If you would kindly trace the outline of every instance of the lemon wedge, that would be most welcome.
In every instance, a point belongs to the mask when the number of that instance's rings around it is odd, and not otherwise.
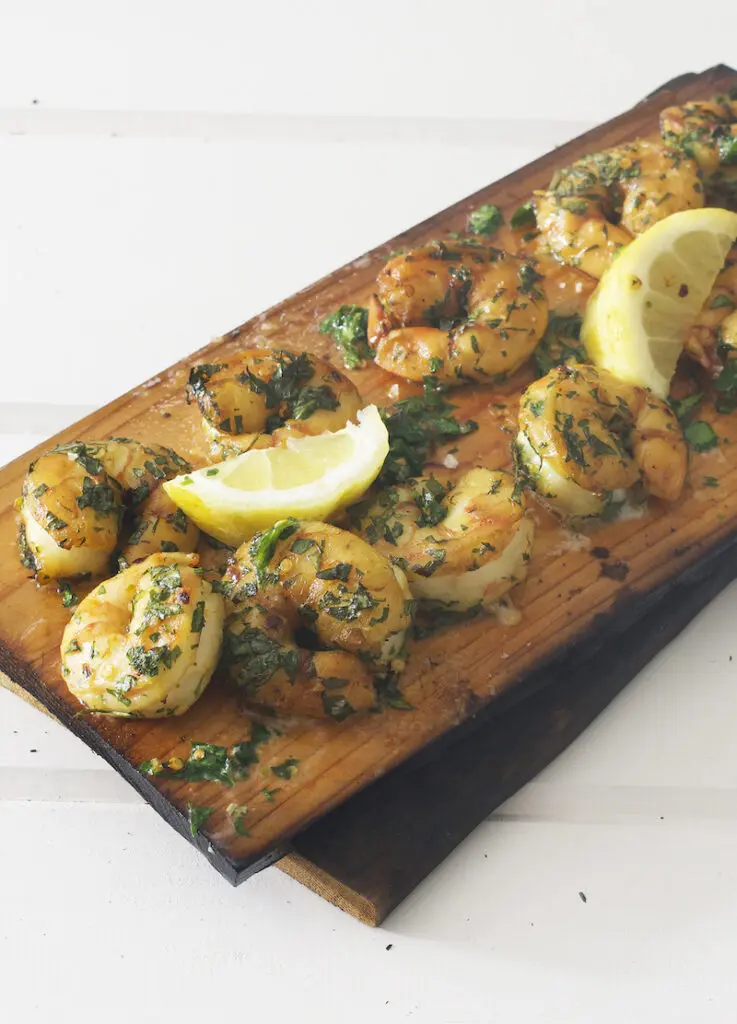
[[[603,276],[586,309],[581,334],[589,358],[595,365],[607,369],[621,379],[650,387],[661,398],[667,397],[672,377],[683,346],[687,329],[701,311],[737,235],[737,214],[719,208],[701,208],[676,213],[659,222],[620,251]]]
[[[283,447],[253,450],[191,473],[178,476],[163,485],[167,493],[179,508],[204,531],[227,544],[235,546],[283,518],[322,520],[359,498],[378,476],[389,448],[387,430],[375,405],[358,412],[358,424],[349,423],[340,431],[301,438],[289,439]]]

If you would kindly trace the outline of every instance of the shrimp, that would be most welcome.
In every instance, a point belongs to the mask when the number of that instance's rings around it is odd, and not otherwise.
[[[177,507],[162,488],[157,488],[139,507],[133,523],[131,532],[124,544],[119,559],[121,569],[141,560],[158,551],[171,552],[181,551],[190,553],[196,551],[201,532],[181,509]]]
[[[702,173],[709,200],[716,205],[732,205],[737,198],[737,95],[718,95],[710,101],[697,101],[663,109],[660,119],[661,133],[666,144],[681,151],[694,160]]]
[[[731,356],[733,350],[737,348],[737,262],[727,264],[717,277],[713,288],[701,312],[686,334],[685,350],[688,355],[713,375],[718,374],[722,368],[721,356]]]
[[[552,254],[562,262],[570,264],[597,279],[601,277],[617,251],[656,222],[675,212],[704,205],[703,187],[696,163],[678,152],[643,139],[632,143],[591,155],[556,173],[547,191],[536,197],[536,213],[538,226]]]
[[[685,483],[688,451],[678,422],[669,406],[646,388],[621,382],[608,372],[588,365],[556,367],[526,390],[521,401],[516,449],[518,460],[532,486],[558,510],[577,516],[602,515],[613,494],[641,485],[645,493],[669,501],[677,500]]]
[[[96,587],[79,605],[65,629],[61,646],[61,672],[71,693],[89,710],[124,717],[151,718],[183,714],[200,696],[210,680],[218,660],[222,638],[224,600],[197,571],[198,557],[192,554],[158,553],[128,568]]]
[[[415,382],[429,375],[450,386],[473,381],[492,382],[513,372],[528,360],[545,330],[547,319],[547,304],[534,263],[490,247],[435,242],[392,258],[381,272],[369,306],[368,327],[369,343],[376,349],[375,361],[385,370]]]
[[[243,351],[235,360],[213,364],[202,364],[191,368],[187,389],[187,402],[196,401],[203,416],[203,428],[209,440],[212,458],[221,459],[258,447],[269,447],[283,443],[290,436],[312,435],[342,429],[362,407],[361,397],[352,382],[330,364],[307,353],[252,348]]]
[[[430,475],[385,489],[372,499],[368,499],[347,509],[354,531],[406,573],[414,598],[438,602],[453,611],[466,611],[479,606],[487,609],[526,576],[534,534],[534,522],[526,513],[525,496],[517,492],[514,478],[510,473],[478,467],[446,471],[439,468]]]
[[[189,464],[171,449],[158,445],[145,445],[129,439],[117,438],[102,442],[74,442],[56,447],[32,462],[26,476],[20,501],[19,547],[23,563],[39,581],[95,575],[105,572],[118,543],[126,508],[140,505],[155,491],[159,483],[189,469]],[[147,512],[149,537],[146,552],[171,540],[167,527],[157,534],[157,521],[160,516],[176,529],[181,526],[182,546],[197,546],[196,528],[165,498],[157,498],[154,514]]]
[[[376,705],[375,679],[403,668],[405,636],[411,623],[414,604],[404,573],[363,540],[332,525],[287,519],[239,547],[223,581],[232,611],[225,622],[224,657],[231,678],[250,701],[282,713],[310,717],[329,717],[340,721],[355,712],[371,709]],[[306,647],[305,636],[313,638]]]

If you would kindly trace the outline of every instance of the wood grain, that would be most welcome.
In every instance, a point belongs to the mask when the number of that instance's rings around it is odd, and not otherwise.
[[[184,835],[189,835],[185,810],[188,802],[215,808],[196,844],[219,870],[235,883],[279,856],[291,836],[430,743],[482,711],[496,711],[544,682],[544,669],[587,640],[599,642],[612,626],[624,627],[651,606],[682,573],[714,551],[731,546],[735,536],[737,419],[719,417],[720,448],[692,459],[689,488],[676,508],[654,505],[644,519],[601,526],[593,541],[572,538],[556,526],[541,530],[528,581],[515,596],[524,618],[515,628],[480,619],[416,643],[402,686],[415,711],[390,711],[337,725],[290,726],[263,747],[260,764],[237,787],[153,781],[137,772],[137,765],[152,756],[186,755],[191,740],[230,744],[247,737],[250,724],[223,683],[217,680],[186,717],[153,723],[84,716],[68,693],[58,673],[58,645],[66,614],[54,592],[40,591],[26,579],[15,555],[14,503],[29,459],[55,442],[123,435],[169,444],[201,461],[204,452],[194,413],[183,404],[183,386],[190,363],[204,357],[218,359],[250,344],[278,345],[336,357],[316,326],[325,314],[344,302],[365,303],[378,270],[392,249],[463,230],[468,212],[483,202],[496,202],[508,214],[536,188],[546,185],[554,169],[589,151],[656,131],[658,110],[665,104],[708,95],[734,81],[734,73],[721,67],[692,78],[408,231],[175,365],[0,471],[0,551],[1,579],[0,668],[116,767]],[[458,459],[469,462],[481,451],[486,461],[507,465],[516,396],[526,379],[522,376],[505,389],[468,388],[456,394],[461,415],[475,417],[481,430],[461,441]],[[394,380],[374,367],[352,375],[366,400],[385,404]],[[224,808],[230,803],[247,804],[250,836],[237,836]],[[291,780],[277,780],[270,769],[288,757],[298,758],[299,770]],[[720,478],[718,490],[701,486],[706,475]],[[272,803],[264,797],[263,789],[280,787]],[[605,567],[622,566],[619,581]]]
[[[545,688],[437,750],[437,743],[422,764],[410,763],[393,771],[295,837],[292,851],[277,866],[322,897],[367,924],[377,926],[479,823],[535,776],[582,733],[623,688],[663,648],[737,575],[737,544],[728,552],[714,553],[681,578],[653,609],[622,633],[613,633],[597,650],[567,659],[564,665],[545,673]]]

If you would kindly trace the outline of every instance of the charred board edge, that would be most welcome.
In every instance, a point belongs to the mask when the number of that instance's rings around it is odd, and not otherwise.
[[[170,803],[159,790],[107,741],[94,730],[83,714],[76,713],[45,687],[32,668],[23,664],[0,643],[0,670],[37,700],[93,750],[110,763],[161,816],[186,839],[198,848],[228,881],[237,884],[277,860],[287,852],[290,836],[286,837],[272,849],[244,860],[234,859],[216,849],[201,835],[192,836],[186,816]],[[555,667],[604,642],[613,623],[618,633],[627,628],[624,616],[618,618],[616,607],[600,616],[586,632],[530,670],[504,697],[491,700],[482,712],[437,740],[408,760],[398,771],[434,755],[448,743],[458,739],[461,732],[474,729],[493,719],[513,704],[536,692],[548,683]],[[280,303],[194,353],[190,358],[199,358],[225,339],[236,338],[263,319],[281,314],[302,295],[318,293],[328,282],[337,283],[354,271],[356,263],[381,253],[389,245],[400,243],[407,234],[427,230],[443,219],[463,211],[486,195],[490,186],[486,187],[412,227],[319,280],[302,292]],[[736,538],[730,537],[702,553],[690,567],[649,591],[633,595],[627,620],[631,622],[643,614],[678,582],[707,562],[715,551],[719,555],[732,548]],[[717,65],[699,74],[691,73],[672,80],[649,95],[635,109],[662,101],[669,90],[701,78],[706,88],[710,80],[737,74],[735,70],[725,65]],[[12,461],[2,471],[4,476],[20,471],[27,460],[48,447],[82,433],[98,414],[98,410]],[[623,122],[632,111],[628,111],[569,141],[555,151],[564,160],[600,135]],[[532,174],[550,157],[549,152],[492,184],[500,189],[521,173]],[[144,384],[119,397],[105,407],[109,414],[121,408]],[[163,376],[176,369],[179,363],[159,373]]]
[[[544,691],[517,703],[504,714],[454,742],[410,771],[405,766],[388,774],[295,837],[291,854],[278,864],[282,870],[366,924],[377,925],[494,810],[537,775],[585,731],[631,680],[711,602],[737,575],[737,548],[734,544],[728,555],[715,553],[698,577],[689,573],[624,633],[613,634],[594,652],[572,665],[559,666]]]

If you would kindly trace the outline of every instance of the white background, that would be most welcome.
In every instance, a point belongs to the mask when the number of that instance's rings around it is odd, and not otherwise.
[[[658,2],[493,2],[172,3],[0,0],[0,462],[11,457],[231,327],[377,243],[635,102],[670,77],[723,61],[737,66],[737,14],[731,2],[679,9]],[[733,586],[642,674],[563,757],[481,826],[376,932],[330,907],[273,868],[234,891],[103,763],[61,729],[0,690],[0,1018],[18,1024],[55,1019],[161,1022],[227,1014],[230,1019],[468,1022],[734,1022],[737,1018],[737,669]]]

